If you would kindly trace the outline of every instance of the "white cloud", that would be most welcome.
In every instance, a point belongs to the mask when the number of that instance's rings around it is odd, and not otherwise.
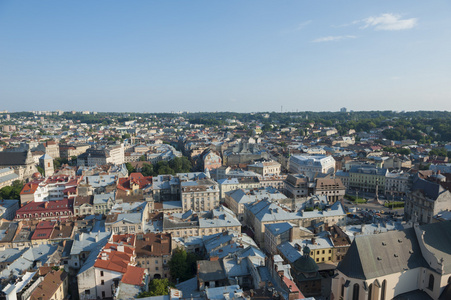
[[[308,20],[308,21],[303,22],[298,25],[295,30],[301,30],[311,23],[312,23],[312,20]]]
[[[317,43],[318,42],[325,42],[338,41],[346,39],[355,39],[356,37],[357,36],[350,35],[347,35],[343,36],[330,36],[318,38],[312,41],[313,42]]]
[[[397,14],[386,13],[379,16],[374,16],[366,18],[360,21],[364,23],[363,29],[371,27],[377,30],[387,30],[391,31],[411,29],[417,25],[417,18],[401,19],[401,16]],[[357,22],[352,22],[355,23]]]

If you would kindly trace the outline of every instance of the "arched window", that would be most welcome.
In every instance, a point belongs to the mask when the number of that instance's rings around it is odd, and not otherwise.
[[[353,295],[352,299],[355,300],[359,300],[359,284],[357,283],[355,283],[353,287]]]
[[[430,289],[432,291],[434,287],[434,276],[431,274],[430,273],[428,285],[428,289]]]
[[[381,300],[385,300],[386,294],[386,281],[385,279],[382,283],[381,292]]]
[[[373,286],[373,284],[370,284],[368,290],[368,300],[372,300]]]

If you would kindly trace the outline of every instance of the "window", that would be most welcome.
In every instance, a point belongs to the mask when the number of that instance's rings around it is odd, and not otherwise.
[[[429,290],[433,291],[434,285],[434,277],[431,273],[429,277],[428,288]]]
[[[104,285],[104,280],[101,280],[101,285]]]
[[[353,294],[352,299],[355,300],[359,300],[359,284],[355,283],[353,287]]]
[[[104,272],[102,271],[100,271],[100,276],[103,277],[104,276]]]
[[[381,292],[381,300],[385,300],[386,290],[386,281],[385,279],[382,283]]]
[[[84,293],[86,295],[90,295],[90,290],[85,290]]]

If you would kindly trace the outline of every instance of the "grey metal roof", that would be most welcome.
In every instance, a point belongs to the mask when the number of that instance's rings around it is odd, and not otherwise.
[[[198,278],[204,281],[213,281],[227,279],[220,261],[219,260],[215,261],[211,261],[201,260],[203,261],[198,261]]]
[[[294,213],[288,212],[284,210],[276,204],[269,201],[265,199],[261,201],[250,204],[245,204],[248,211],[254,215],[256,219],[262,222],[277,221],[284,221],[300,219],[301,217]]]
[[[27,249],[23,249],[21,250],[14,248],[6,248],[6,249],[1,251],[0,254],[0,261],[3,262],[12,262],[14,261],[22,255]]]
[[[425,233],[423,237],[425,246],[429,251],[433,253],[435,257],[439,260],[443,257],[444,269],[445,274],[451,273],[451,221],[446,221],[444,222],[434,223],[421,226],[420,225],[420,229]]]
[[[375,235],[361,236],[357,236],[351,245],[345,257],[339,265],[337,269],[349,277],[361,279],[370,279],[421,267],[429,267],[424,259],[413,228],[409,228],[401,231],[392,231]]]
[[[107,242],[111,234],[110,232],[97,232],[93,233],[82,233],[76,236],[73,242],[72,249],[71,247],[70,255],[77,255],[84,251],[90,251],[95,248],[99,245],[104,246]]]
[[[273,234],[275,236],[279,235],[293,228],[293,225],[287,222],[283,222],[283,223],[270,224],[266,224],[265,226],[267,230]]]
[[[19,178],[19,176],[15,173],[10,174],[4,175],[0,177],[0,183],[6,182],[11,180],[15,181],[13,180],[18,180]],[[9,170],[8,168],[4,168],[6,169],[2,169],[5,170]]]
[[[0,166],[8,166],[21,165],[25,165],[26,163],[27,156],[27,152],[12,152],[0,151]]]
[[[113,200],[115,199],[115,192],[109,192],[111,193],[98,194],[94,195],[94,198],[93,203],[96,204],[106,204],[110,198]]]
[[[424,194],[424,195],[433,200],[436,200],[441,193],[447,191],[437,183],[426,180],[418,177],[418,174],[414,179],[412,185],[412,191],[419,190],[421,190]]]
[[[11,242],[15,235],[18,227],[18,223],[14,222],[8,222],[10,223],[5,223],[0,226],[0,241],[3,242]]]

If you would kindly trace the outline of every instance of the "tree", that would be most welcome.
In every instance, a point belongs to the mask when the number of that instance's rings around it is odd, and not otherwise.
[[[138,295],[137,298],[142,298],[147,297],[164,295],[168,295],[168,287],[176,287],[166,278],[164,279],[153,279],[149,284],[149,291],[147,292],[143,292]]]
[[[178,157],[176,157],[170,161],[169,162],[169,167],[175,171],[176,173],[180,173],[182,170],[182,159]]]
[[[24,185],[22,181],[17,180],[13,182],[11,186],[7,186],[0,189],[0,199],[15,199],[20,200],[20,193],[23,188]]]
[[[126,167],[128,171],[129,174],[136,172],[135,168],[129,163],[126,163]]]
[[[43,176],[44,176],[44,169],[42,167],[38,166],[37,165],[37,169],[39,173]]]
[[[182,159],[182,172],[190,172],[192,167],[192,165],[190,161],[187,157],[183,156]]]
[[[173,253],[172,257],[169,263],[170,272],[172,280],[181,282],[192,278],[196,274],[197,266],[197,260],[199,260],[199,257],[192,253],[187,253],[184,249],[180,248],[176,248]]]
[[[144,176],[153,176],[154,174],[153,166],[150,164],[144,163],[141,169],[141,174]]]
[[[147,160],[145,155],[141,155],[143,156],[140,156],[139,161],[146,161]]]
[[[61,165],[64,164],[68,164],[68,160],[63,158],[56,158],[52,161],[54,161],[54,169],[56,170],[60,169]]]

